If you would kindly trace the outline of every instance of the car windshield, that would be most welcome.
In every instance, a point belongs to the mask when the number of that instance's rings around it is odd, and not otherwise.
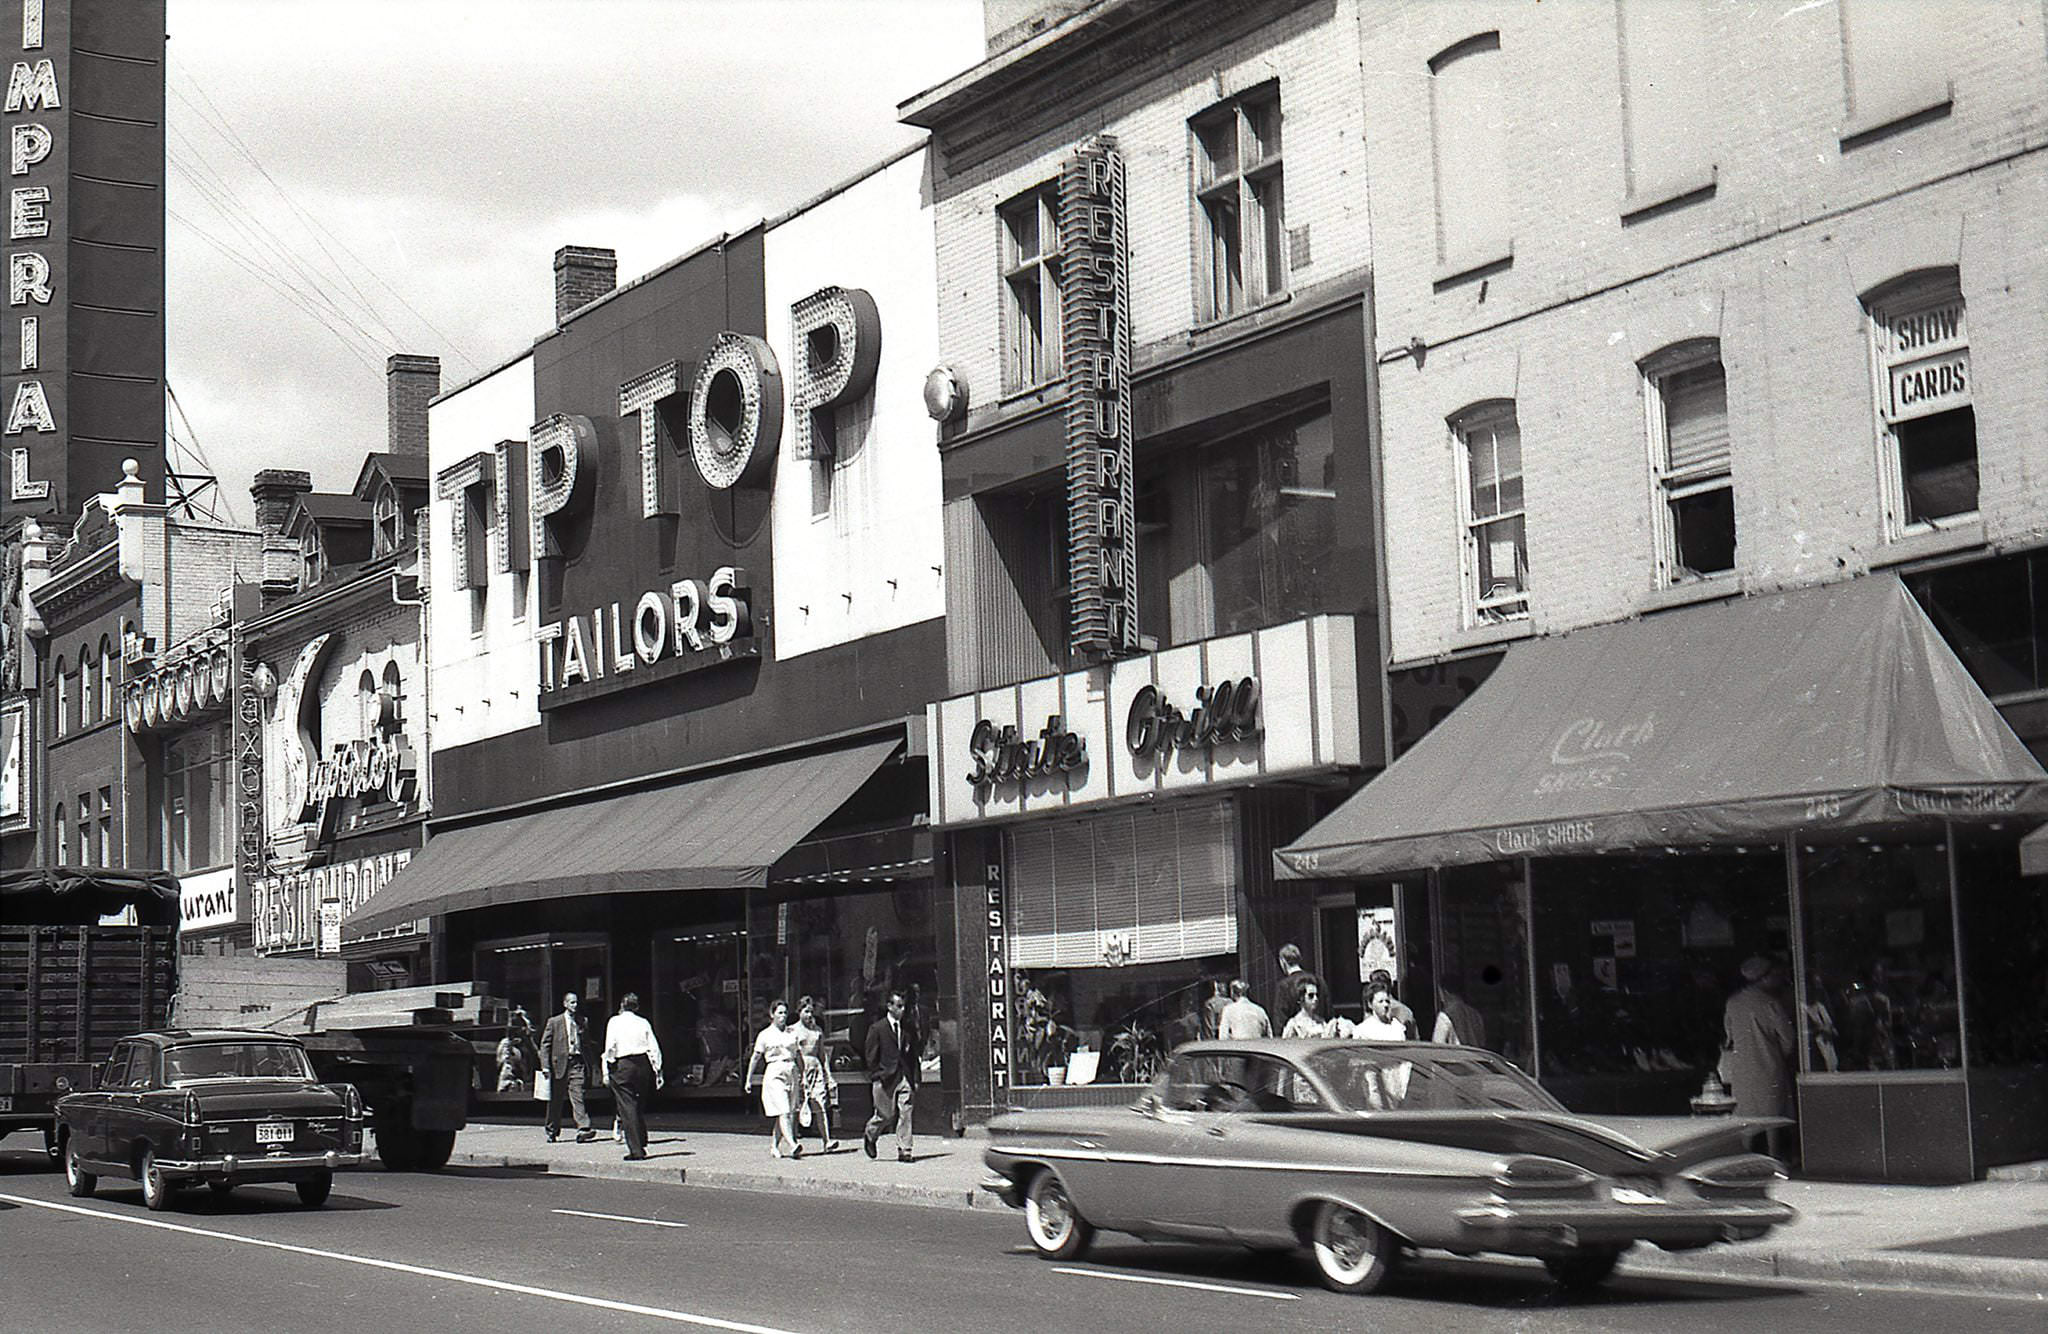
[[[174,1047],[166,1053],[166,1079],[172,1083],[207,1079],[276,1077],[306,1080],[314,1077],[303,1049],[289,1043],[269,1042],[218,1042]]]
[[[1369,1044],[1324,1048],[1306,1056],[1304,1063],[1323,1081],[1346,1110],[1508,1110],[1563,1111],[1563,1107],[1544,1090],[1498,1057],[1466,1048],[1445,1049],[1456,1054],[1418,1056],[1413,1049],[1393,1050]]]

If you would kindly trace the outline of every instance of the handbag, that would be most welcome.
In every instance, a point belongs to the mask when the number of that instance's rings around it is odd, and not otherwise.
[[[547,1070],[543,1069],[536,1073],[534,1080],[534,1095],[537,1100],[545,1102],[551,1100],[552,1088],[552,1079],[550,1074]]]
[[[808,1129],[813,1123],[813,1112],[811,1099],[806,1098],[801,1107],[799,1117],[800,1124]]]

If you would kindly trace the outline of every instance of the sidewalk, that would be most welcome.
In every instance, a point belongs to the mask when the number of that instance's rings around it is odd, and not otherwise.
[[[1631,1271],[1742,1279],[1837,1280],[1879,1287],[1941,1288],[2048,1299],[2048,1170],[2033,1165],[1996,1172],[1995,1179],[1953,1187],[1890,1187],[1806,1181],[1785,1182],[1777,1194],[1801,1212],[1798,1221],[1760,1240],[1677,1255],[1639,1247],[1623,1263]],[[611,1139],[576,1145],[572,1131],[551,1145],[535,1123],[473,1123],[459,1135],[453,1164],[522,1168],[590,1177],[718,1188],[820,1194],[940,1207],[1004,1210],[1005,1206],[976,1188],[986,1174],[981,1158],[985,1136],[918,1136],[915,1162],[899,1164],[886,1137],[878,1161],[865,1158],[856,1124],[833,1154],[819,1154],[810,1136],[801,1160],[772,1159],[767,1136],[665,1116],[651,1117],[648,1161],[628,1163]]]

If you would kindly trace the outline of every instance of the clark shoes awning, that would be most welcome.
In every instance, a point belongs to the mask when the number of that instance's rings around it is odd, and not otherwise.
[[[761,886],[773,864],[842,805],[897,750],[901,740],[886,740],[459,827],[436,835],[403,871],[345,921],[350,936],[453,911],[584,895]]]
[[[1282,877],[1353,877],[1516,858],[1634,848],[1773,841],[1797,830],[1815,835],[2012,818],[2029,825],[2048,812],[2048,774],[2017,739],[1896,576],[1878,574],[1831,585],[1705,605],[1517,644],[1475,694],[1401,759],[1275,857]]]

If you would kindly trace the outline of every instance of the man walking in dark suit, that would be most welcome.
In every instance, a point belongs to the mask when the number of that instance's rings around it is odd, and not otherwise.
[[[555,1142],[561,1128],[561,1108],[566,1100],[577,1128],[577,1142],[591,1142],[596,1138],[585,1104],[587,1027],[578,1013],[579,999],[575,992],[564,994],[561,1012],[547,1021],[540,1047],[540,1067],[549,1075],[551,1086],[544,1122],[547,1141]]]
[[[885,1021],[871,1025],[866,1034],[865,1062],[870,1077],[874,1111],[863,1133],[864,1149],[869,1158],[876,1158],[878,1136],[894,1127],[899,1162],[912,1162],[914,1094],[919,1075],[921,1036],[908,1018],[905,992],[893,988],[887,996]]]

